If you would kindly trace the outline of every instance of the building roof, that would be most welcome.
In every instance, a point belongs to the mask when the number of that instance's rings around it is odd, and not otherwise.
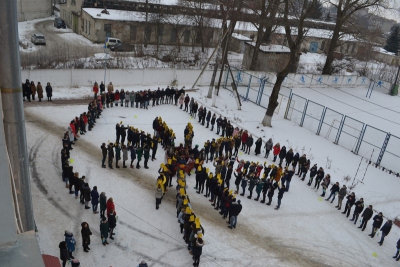
[[[107,10],[109,14],[104,14],[100,12],[104,9],[96,8],[83,8],[83,11],[90,15],[92,17],[96,19],[110,20],[123,21],[145,21],[145,19],[144,15],[140,12],[136,12],[120,10],[108,9]]]
[[[259,49],[264,52],[279,53],[290,53],[290,49],[288,47],[281,45],[261,45]],[[247,42],[245,43],[254,47],[255,46],[255,42]]]
[[[244,41],[252,41],[252,39],[250,39],[250,38],[240,34],[236,33],[232,33],[232,37],[239,40]]]

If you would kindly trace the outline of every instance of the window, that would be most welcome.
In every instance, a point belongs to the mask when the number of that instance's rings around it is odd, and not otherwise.
[[[90,28],[91,24],[89,19],[88,24],[89,22],[88,29],[88,33],[90,36]]]
[[[104,30],[106,34],[106,37],[111,37],[111,24],[104,24]]]
[[[157,26],[158,36],[158,43],[162,43],[162,41],[164,33],[164,29],[163,25],[159,25]]]
[[[349,51],[350,47],[350,43],[347,43],[346,52],[347,54]]]
[[[175,43],[177,40],[177,33],[176,29],[171,29],[171,37],[170,42]]]
[[[76,5],[76,1],[75,0],[71,0],[71,5]]]
[[[130,27],[130,40],[135,41],[136,39],[136,35],[137,27],[132,25]]]
[[[185,30],[184,33],[184,43],[189,43],[190,41],[190,30]]]
[[[87,20],[84,20],[84,32],[87,33]]]

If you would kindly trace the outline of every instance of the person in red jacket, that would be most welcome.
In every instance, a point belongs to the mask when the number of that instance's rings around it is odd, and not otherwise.
[[[118,102],[120,101],[120,94],[119,90],[116,90],[115,94],[114,95],[114,100],[115,106],[118,106]]]
[[[275,162],[278,155],[279,155],[281,148],[280,150],[280,145],[278,142],[273,148],[273,155],[274,157],[273,162]]]
[[[99,88],[97,82],[95,82],[93,87],[94,99],[97,99],[97,95],[99,91]]]
[[[115,211],[115,205],[113,201],[113,199],[111,196],[107,201],[106,205],[107,213],[107,217],[109,217],[109,215],[111,212],[112,211],[116,212]]]
[[[248,137],[248,133],[247,130],[245,130],[242,135],[241,138],[242,143],[242,147],[241,150],[244,151],[246,150],[246,142]]]

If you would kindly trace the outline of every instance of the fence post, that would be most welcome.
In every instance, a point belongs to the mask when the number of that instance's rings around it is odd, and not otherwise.
[[[251,82],[253,75],[248,74],[250,75],[250,77],[249,82],[246,94],[246,99],[248,99],[249,91],[251,86]]]
[[[363,139],[367,126],[368,125],[364,124],[361,132],[360,135],[357,145],[353,153],[356,153],[354,154],[358,155],[359,150],[361,146]]]
[[[304,121],[308,105],[309,100],[306,100],[305,106],[304,109],[301,120],[300,125],[302,128]]]
[[[382,146],[380,153],[378,157],[378,159],[376,163],[377,163],[379,166],[386,150],[389,140],[391,136],[391,134],[389,133],[387,133],[386,137]]]
[[[230,71],[230,66],[228,66],[228,70],[226,76],[224,88],[226,89],[227,87],[228,79]]]
[[[259,102],[256,104],[260,105],[262,96],[263,95],[263,91],[265,87],[265,82],[266,84],[267,79],[263,79],[261,85],[260,83],[260,88],[257,102]]]
[[[292,89],[289,96],[289,98],[286,109],[285,113],[284,118],[287,119],[287,117],[290,107],[292,99]]]
[[[318,135],[320,134],[320,130],[321,130],[325,115],[326,111],[326,107],[324,107],[324,110],[323,110],[321,118],[319,124],[317,131],[316,135],[317,134]]]
[[[337,144],[338,144],[338,142],[340,138],[341,133],[345,120],[347,116],[345,114],[342,118],[340,125],[338,129],[338,132],[334,143]]]

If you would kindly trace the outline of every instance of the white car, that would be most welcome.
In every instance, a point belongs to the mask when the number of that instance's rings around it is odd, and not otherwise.
[[[41,44],[46,45],[46,41],[44,36],[41,34],[33,34],[31,38],[31,42],[35,44],[36,45]]]

